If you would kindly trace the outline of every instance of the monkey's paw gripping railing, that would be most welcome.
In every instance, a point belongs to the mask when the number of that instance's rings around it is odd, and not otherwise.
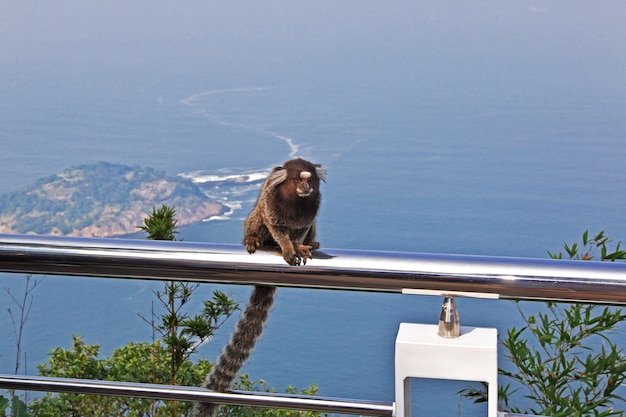
[[[11,375],[0,375],[0,388],[24,390],[139,397],[168,400],[199,401],[348,414],[403,417],[410,412],[408,379],[412,377],[439,378],[482,381],[489,383],[488,417],[496,417],[497,389],[496,330],[460,326],[453,296],[622,304],[626,304],[626,264],[517,258],[358,251],[324,249],[303,267],[290,267],[276,254],[261,251],[251,257],[242,246],[163,241],[75,238],[25,235],[0,235],[0,272],[76,276],[265,285],[437,295],[445,297],[439,326],[401,323],[396,341],[396,402],[392,403],[247,392],[212,392],[203,388]]]

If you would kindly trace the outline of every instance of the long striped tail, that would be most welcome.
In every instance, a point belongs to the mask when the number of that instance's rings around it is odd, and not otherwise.
[[[256,341],[262,334],[264,325],[268,318],[269,312],[273,305],[276,287],[270,286],[255,286],[247,305],[238,322],[229,342],[205,379],[203,387],[215,391],[222,392],[230,390],[237,375],[248,359],[255,346]],[[219,408],[219,404],[207,403],[196,403],[192,416],[197,417],[213,417]]]

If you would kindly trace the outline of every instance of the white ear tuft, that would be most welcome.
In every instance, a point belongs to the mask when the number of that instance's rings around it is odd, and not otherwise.
[[[265,182],[268,188],[273,188],[284,182],[287,178],[287,171],[281,167],[276,167],[271,174],[267,177]]]
[[[327,173],[326,169],[322,168],[322,166],[320,165],[316,165],[316,173],[319,179],[323,181],[326,181],[326,177]]]

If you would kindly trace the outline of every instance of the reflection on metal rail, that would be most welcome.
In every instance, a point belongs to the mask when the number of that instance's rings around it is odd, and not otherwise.
[[[100,239],[21,235],[0,235],[0,272],[160,280],[169,279],[189,281],[255,285],[259,284],[281,286],[422,294],[461,295],[474,297],[626,304],[626,263],[585,262],[519,258],[361,251],[326,249],[314,252],[315,259],[300,267],[287,266],[279,254],[262,250],[253,256],[246,253],[242,246],[179,242],[115,239]],[[393,416],[394,404],[352,400],[245,392],[218,393],[199,388],[117,382],[6,375],[0,375],[0,388],[28,390],[139,397],[167,400],[197,401],[349,414]]]
[[[459,294],[478,297],[573,301],[578,302],[626,304],[626,263],[564,261],[541,259],[342,250],[326,249],[314,252],[314,259],[300,267],[292,267],[286,264],[278,254],[270,251],[260,251],[250,256],[241,245],[223,245],[199,243],[118,239],[104,239],[0,234],[0,272],[164,280],[163,279],[240,284],[263,284],[281,286],[389,292]]]
[[[0,388],[33,391],[64,392],[82,394],[135,397],[156,399],[201,402],[210,402],[222,404],[232,404],[273,408],[283,408],[297,410],[309,410],[333,413],[379,416],[392,416],[393,410],[393,404],[389,403],[302,396],[284,394],[234,391],[227,393],[215,392],[202,388],[152,384],[146,384],[76,379],[5,375],[0,374]]]

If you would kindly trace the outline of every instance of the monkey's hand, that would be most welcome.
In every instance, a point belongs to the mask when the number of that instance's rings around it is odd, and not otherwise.
[[[299,244],[294,247],[287,247],[286,250],[283,250],[282,253],[284,260],[290,265],[294,266],[298,266],[302,264],[306,264],[307,259],[312,259],[311,246]]]
[[[313,257],[311,251],[312,249],[316,249],[317,248],[313,245],[307,245],[302,244],[298,245],[296,250],[298,257],[300,257],[303,264],[305,265],[308,258],[309,259],[313,259]],[[318,246],[319,248],[319,243]]]
[[[245,245],[247,250],[249,254],[255,253],[256,249],[261,246],[261,243],[258,237],[254,236],[250,236],[245,239]]]
[[[282,249],[282,254],[283,258],[289,265],[294,266],[299,266],[301,263],[301,257],[294,251],[293,247],[287,247]]]

